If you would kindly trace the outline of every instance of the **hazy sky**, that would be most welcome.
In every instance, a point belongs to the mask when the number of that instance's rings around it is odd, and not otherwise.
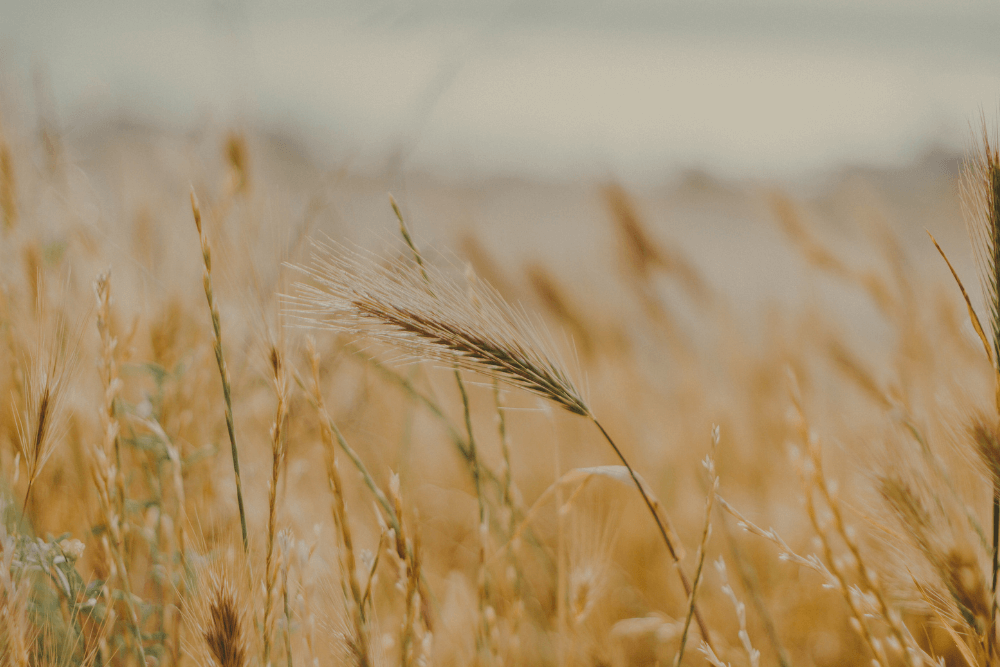
[[[351,155],[357,167],[381,168],[395,155],[408,167],[441,169],[456,174],[616,175],[622,178],[655,178],[680,168],[698,167],[729,175],[790,176],[852,162],[900,163],[934,142],[960,147],[980,109],[996,110],[1000,102],[1000,2],[975,1],[817,2],[796,1],[614,2],[563,0],[544,2],[309,2],[41,3],[0,0],[0,73],[30,98],[32,71],[45,71],[63,120],[70,126],[121,110],[149,119],[184,124],[206,117],[264,123],[298,132],[319,154]]]

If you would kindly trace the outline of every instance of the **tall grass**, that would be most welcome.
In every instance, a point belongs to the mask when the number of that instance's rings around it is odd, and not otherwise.
[[[814,202],[771,191],[680,188],[676,198],[703,208],[740,205],[785,235],[772,253],[792,267],[811,300],[760,305],[698,253],[689,256],[667,237],[666,213],[614,184],[597,191],[592,210],[609,245],[564,236],[587,266],[575,274],[540,251],[522,264],[463,229],[461,261],[417,242],[441,228],[406,223],[395,200],[365,222],[401,239],[364,251],[328,201],[377,199],[357,178],[332,186],[310,166],[293,167],[259,135],[207,132],[148,163],[133,145],[106,162],[77,160],[73,142],[54,135],[39,143],[6,119],[0,139],[0,473],[0,666],[496,665],[988,665],[996,661],[997,494],[1000,466],[997,294],[998,166],[994,139],[984,134],[965,172],[965,201],[983,292],[955,291],[972,264],[955,248],[960,205],[956,197],[936,202],[955,219],[932,221],[933,245],[908,228],[860,216],[866,241],[824,221],[847,197]],[[281,333],[260,326],[261,304],[276,297],[254,277],[265,271],[299,284],[285,300]],[[299,248],[297,229],[313,228],[313,244]],[[144,164],[110,177],[125,156]],[[949,263],[925,262],[936,247]],[[202,198],[186,198],[191,179]]]

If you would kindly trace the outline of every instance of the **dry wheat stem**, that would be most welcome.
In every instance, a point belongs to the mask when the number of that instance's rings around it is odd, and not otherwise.
[[[715,563],[716,570],[719,574],[721,591],[732,603],[737,616],[739,627],[738,637],[743,648],[746,653],[750,667],[759,667],[760,659],[760,651],[754,648],[750,639],[747,626],[746,608],[743,602],[739,600],[728,580],[725,562],[720,556]]]
[[[124,536],[122,530],[126,518],[124,514],[125,496],[119,433],[120,425],[115,412],[115,402],[122,383],[118,377],[115,356],[117,342],[110,332],[110,271],[105,271],[95,280],[94,289],[97,302],[97,325],[102,342],[101,373],[105,389],[103,410],[101,414],[104,430],[104,450],[99,452],[98,460],[104,463],[103,469],[94,478],[100,485],[103,480],[103,490],[105,518],[114,543],[114,553],[119,579],[124,593],[129,617],[135,637],[135,646],[141,665],[147,664],[140,623],[136,609],[129,576],[126,568]],[[108,486],[113,478],[117,507],[112,506]],[[111,450],[115,453],[116,464],[109,465]]]
[[[780,667],[791,667],[791,663],[784,646],[778,635],[774,619],[761,597],[757,575],[751,564],[738,545],[728,523],[723,515],[722,520],[717,523],[725,533],[731,557],[737,566],[737,571],[744,590],[748,595],[763,625]],[[717,502],[720,512],[729,512],[723,506],[724,500],[717,495]]]
[[[422,573],[421,566],[421,554],[419,530],[413,530],[412,547],[406,551],[410,554],[406,561],[406,584],[404,620],[401,636],[402,666],[407,667],[413,663],[412,648],[419,609],[419,590]],[[418,523],[419,515],[414,512],[414,524]]]
[[[707,552],[707,544],[711,534],[711,515],[719,485],[719,479],[715,467],[714,458],[719,442],[719,426],[713,426],[711,449],[703,464],[708,474],[710,487],[706,498],[703,530],[696,557],[697,563],[694,578],[689,595],[688,608],[681,635],[680,644],[673,663],[674,667],[679,667],[683,656],[691,621],[696,609],[696,598],[702,577],[702,572]],[[704,643],[711,646],[707,630],[703,626],[701,630]]]
[[[930,231],[925,230],[944,261],[949,269],[965,301],[970,321],[977,335],[983,344],[986,355],[991,365],[993,365],[993,355],[990,345],[977,314],[971,302],[971,300],[961,280],[944,251]]]
[[[353,626],[353,649],[359,662],[359,667],[366,667],[370,664],[369,649],[368,624],[365,616],[362,593],[357,576],[357,568],[353,544],[353,538],[345,505],[342,483],[337,464],[332,432],[326,422],[321,422],[321,436],[326,453],[327,474],[333,497],[332,511],[333,519],[339,535],[341,546],[339,559],[342,570],[342,577],[346,579],[345,600]]]
[[[482,483],[482,472],[483,466],[478,454],[471,419],[471,413],[468,395],[460,370],[456,367],[453,372],[462,401],[467,437],[467,460],[472,472],[477,499],[480,527],[486,524],[486,501],[483,494]],[[422,255],[412,238],[405,220],[393,196],[389,194],[390,204],[398,220],[400,233],[420,270],[425,286],[433,295],[434,289],[430,276],[427,271]],[[485,600],[484,595],[485,587],[480,587],[480,608],[482,609]],[[481,563],[486,559],[481,551]]]
[[[350,345],[346,345],[347,349],[353,354],[374,368],[381,376],[399,386],[412,398],[428,409],[433,416],[439,421],[448,433],[448,437],[464,461],[468,464],[471,460],[471,454],[466,442],[437,402],[418,390],[410,379],[390,369],[386,365]],[[498,477],[488,466],[483,466],[480,470],[480,480],[489,483],[502,497],[504,481]]]
[[[272,470],[269,485],[267,535],[265,562],[265,600],[263,620],[263,667],[269,667],[275,619],[274,614],[274,598],[277,575],[277,565],[274,561],[274,549],[277,530],[276,519],[277,490],[280,471],[286,453],[285,434],[287,417],[288,385],[282,352],[273,344],[270,349],[269,359],[277,402],[275,417],[271,429]]]
[[[279,533],[278,540],[281,551],[282,565],[282,591],[283,605],[285,646],[286,656],[286,667],[293,667],[293,655],[291,641],[291,634],[292,614],[290,602],[289,577],[292,544],[293,540],[291,530],[287,528]]]
[[[190,194],[192,211],[200,242],[204,269],[203,280],[205,293],[211,316],[214,338],[214,350],[223,388],[226,424],[230,443],[235,477],[238,507],[240,516],[244,552],[249,555],[249,545],[245,510],[244,505],[232,406],[232,395],[229,375],[223,351],[220,314],[214,296],[211,268],[211,250],[207,236],[202,226],[201,213],[193,187]]]
[[[372,588],[374,583],[383,548],[387,539],[387,532],[384,528],[380,533],[378,543],[375,550],[371,565],[368,572],[367,581],[362,598],[362,607],[370,606],[371,602]]]
[[[349,457],[365,483],[387,515],[389,523],[393,529],[399,532],[399,519],[392,504],[377,484],[367,467],[356,451],[350,446],[327,410],[320,387],[320,359],[313,338],[308,336],[306,342],[310,363],[312,381],[307,392],[308,400],[317,412],[322,428],[328,430],[331,436],[335,438],[340,447]],[[300,385],[305,386],[303,382],[299,379]]]

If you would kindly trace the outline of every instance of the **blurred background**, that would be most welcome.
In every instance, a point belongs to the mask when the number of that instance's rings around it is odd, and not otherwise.
[[[769,0],[752,4],[723,0],[694,3],[570,1],[528,2],[237,2],[31,3],[0,1],[0,120],[22,139],[22,155],[40,138],[49,156],[34,152],[36,168],[62,150],[93,206],[95,234],[114,238],[99,217],[131,220],[158,206],[147,194],[163,188],[170,207],[182,207],[186,188],[226,161],[226,136],[241,136],[254,180],[268,204],[257,213],[279,228],[318,230],[378,246],[395,227],[385,194],[394,193],[422,242],[457,253],[514,299],[538,290],[514,283],[542,263],[560,279],[612,299],[623,287],[594,277],[616,271],[615,203],[605,195],[609,183],[623,186],[654,239],[686,259],[710,286],[729,295],[737,312],[759,320],[761,304],[777,301],[796,307],[815,302],[816,292],[846,308],[844,322],[868,342],[881,334],[853,293],[801,280],[806,266],[789,248],[774,196],[789,197],[821,240],[863,262],[870,256],[872,220],[894,232],[910,256],[944,272],[922,230],[935,232],[968,282],[972,273],[956,183],[963,153],[982,117],[993,121],[1000,97],[1000,6],[987,0],[893,2]]]
[[[31,2],[0,1],[0,62],[3,89],[18,91],[27,107],[41,90],[50,95],[68,133],[84,134],[109,117],[185,129],[214,117],[286,134],[302,142],[316,160],[368,172],[423,170],[451,178],[474,179],[513,175],[564,181],[584,177],[655,183],[692,168],[731,178],[796,179],[827,173],[846,164],[906,166],[932,148],[961,149],[979,109],[994,110],[1000,88],[1000,7],[988,0],[824,1],[767,0],[750,4],[736,0],[689,2],[570,0],[558,1],[270,2]]]

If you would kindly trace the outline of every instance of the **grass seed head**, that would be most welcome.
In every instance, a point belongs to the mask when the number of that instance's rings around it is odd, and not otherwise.
[[[989,314],[988,321],[992,332],[995,360],[1000,349],[1000,158],[995,141],[991,143],[990,133],[984,118],[977,148],[966,161],[962,173],[961,184],[962,204],[979,274],[981,285]]]
[[[247,650],[244,634],[244,620],[231,582],[216,581],[210,594],[208,625],[204,630],[203,637],[218,667],[242,667],[246,664]]]
[[[591,416],[590,409],[527,314],[505,302],[495,289],[478,280],[463,286],[435,266],[402,261],[381,263],[374,257],[360,254],[338,245],[315,242],[311,261],[301,269],[313,282],[297,284],[298,293],[291,301],[291,311],[306,323],[369,338],[399,350],[414,358],[427,359],[473,371],[543,396],[576,414]]]

